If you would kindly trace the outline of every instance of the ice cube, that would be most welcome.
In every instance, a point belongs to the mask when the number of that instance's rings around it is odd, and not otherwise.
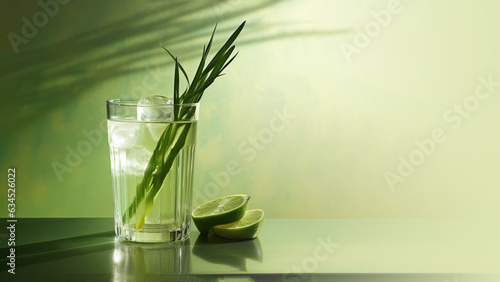
[[[145,137],[148,132],[146,132],[145,128],[137,124],[132,124],[116,122],[117,123],[110,124],[109,132],[110,136],[109,140],[111,145],[118,148],[131,148],[135,147],[139,144],[143,143]]]
[[[150,97],[143,98],[138,101],[137,114],[138,120],[143,121],[170,121],[173,117],[172,113],[174,107],[165,105],[172,105],[173,103],[172,99],[159,95],[149,96]]]
[[[166,124],[158,123],[149,123],[151,124],[147,124],[147,126],[150,131],[152,137],[154,141],[158,141],[162,135],[167,126]]]
[[[152,155],[152,153],[146,149],[141,147],[142,148],[135,148],[131,150],[130,151],[127,155],[127,172],[131,174],[139,175],[143,175],[146,169]]]

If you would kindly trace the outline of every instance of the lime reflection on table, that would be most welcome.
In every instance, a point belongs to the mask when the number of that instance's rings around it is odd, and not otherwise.
[[[246,264],[248,259],[263,263],[263,250],[261,246],[259,238],[249,240],[237,241],[222,238],[210,233],[209,235],[199,235],[193,247],[192,253],[206,262],[217,264],[221,266],[229,266],[239,271],[246,272],[247,268]]]

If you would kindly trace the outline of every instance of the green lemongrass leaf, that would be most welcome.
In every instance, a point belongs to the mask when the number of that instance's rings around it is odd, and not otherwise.
[[[174,93],[173,98],[174,106],[173,104],[174,110],[174,120],[178,120],[178,116],[179,98],[179,64],[177,58],[175,58],[175,65],[174,84]]]
[[[208,65],[207,68],[211,68],[214,64],[216,64],[219,57],[223,56],[224,53],[230,48],[232,44],[238,36],[241,31],[243,28],[246,22],[245,20],[233,33],[223,46],[221,47],[212,60]]]
[[[226,62],[228,60],[235,48],[235,46],[232,46],[223,56],[215,65],[214,67],[210,73],[209,78],[208,76],[207,81],[210,81],[210,84],[206,85],[205,89],[206,88],[211,84],[220,73]]]
[[[147,215],[151,209],[155,199],[162,186],[163,181],[170,170],[178,154],[184,145],[191,126],[190,122],[182,124],[177,123],[172,125],[173,129],[170,136],[173,142],[168,143],[173,145],[168,152],[164,152],[165,161],[163,162],[162,169],[158,171],[155,175],[153,183],[155,183],[148,192],[146,196],[143,200],[145,200],[145,204],[140,215],[137,218],[137,224],[136,229],[137,231],[141,230],[145,222]],[[182,126],[183,128],[179,136],[176,139],[177,132]]]
[[[196,102],[200,100],[203,95],[205,89],[209,87],[215,80],[219,75],[224,66],[228,58],[234,50],[234,46],[224,54],[222,58],[219,59],[212,69],[206,72],[202,75],[202,79],[194,91],[193,90],[190,94],[191,101]]]
[[[204,51],[205,57],[207,57],[211,48],[213,40],[217,27],[218,24],[216,23],[213,31],[209,41],[205,50]]]
[[[198,102],[201,98],[203,92],[207,87],[211,85],[213,81],[206,83],[207,77],[212,73],[214,68],[219,65],[222,60],[226,61],[227,59],[226,55],[229,50],[234,50],[234,46],[231,46],[243,28],[246,22],[243,22],[219,50],[206,67],[203,71],[202,75],[197,79],[193,81],[190,88],[191,94],[188,101],[194,102]],[[212,36],[209,43],[211,46],[212,40]],[[219,75],[216,75],[212,78],[215,78]],[[208,55],[208,52],[205,53]]]
[[[227,52],[229,48],[228,48],[224,50],[224,52],[217,53],[212,59],[209,63],[205,69],[205,74],[210,72],[215,66],[216,65],[219,63],[222,58]]]
[[[178,126],[176,132],[180,127],[184,127],[183,128],[177,140],[178,140],[168,153],[164,164],[171,164],[165,167],[165,169],[160,172],[161,175],[164,179],[170,170],[171,166],[177,156],[177,155],[184,145],[187,136],[191,127],[191,123],[185,123],[183,124],[175,124]],[[153,201],[162,186],[160,185],[152,188],[149,192],[146,197],[146,201]]]
[[[221,74],[222,70],[223,72],[224,70],[234,59],[238,54],[240,52],[238,52],[228,61],[227,61],[220,71],[220,73],[218,76],[222,76],[224,74]]]
[[[203,85],[203,86],[199,88],[192,93],[193,98],[193,102],[197,102],[196,103],[200,101],[204,93],[205,89],[211,85],[215,80],[217,77],[216,75],[215,77],[208,79],[207,78]]]
[[[193,82],[194,87],[193,88],[194,90],[190,92],[189,101],[194,102],[198,102],[201,98],[205,89],[209,87],[213,82],[220,72],[223,67],[227,59],[231,54],[234,49],[234,46],[214,62],[214,64],[210,69],[206,68],[202,74],[202,75],[195,85]]]
[[[198,89],[198,87],[202,88],[202,90],[197,92],[199,93],[203,93],[203,89],[206,89],[213,82],[212,79],[217,77],[219,75],[212,75],[215,71],[215,73],[220,72],[228,58],[233,51],[235,47],[231,45],[231,48],[230,48],[223,53],[219,53],[216,57],[214,57],[207,67],[205,69],[199,81],[200,82],[196,82],[196,86]],[[197,98],[198,101],[201,97],[201,96]],[[206,82],[209,81],[209,83]]]
[[[206,47],[204,46],[201,60],[194,78],[193,80],[197,83],[193,83],[190,87],[189,91],[194,91],[198,86],[200,81],[202,81],[201,76],[204,70],[206,60],[210,51],[215,33],[217,28],[217,22],[212,33],[209,41]]]
[[[173,94],[174,104],[178,104],[179,100],[179,64],[177,58],[175,58],[175,62],[174,81],[174,87]]]
[[[179,64],[179,66],[186,80],[188,85],[190,85],[190,81],[188,76],[186,72],[182,66],[182,65]],[[167,48],[162,45],[162,43],[160,43],[160,45],[170,56],[173,60],[176,60],[176,58]]]
[[[208,53],[207,54],[206,50],[204,46],[203,53],[203,54],[198,67],[197,71],[193,80],[193,82],[196,82],[196,85],[195,83],[191,84],[191,85],[188,91],[193,91],[197,86],[197,82],[199,81],[201,74],[202,76],[203,69],[205,65],[206,58]]]
[[[136,189],[136,195],[128,209],[123,216],[124,219],[131,219],[136,212],[136,205],[133,203],[139,203],[143,201],[146,192],[149,191],[154,184],[155,180],[156,172],[161,170],[163,163],[163,157],[166,147],[169,143],[169,139],[171,135],[172,131],[172,126],[168,125],[166,130],[162,134],[153,152],[151,159],[149,161],[142,180],[138,185]]]
[[[151,160],[155,159],[156,168],[150,175],[150,181],[146,184],[147,189],[142,190],[142,193],[135,196],[133,203],[137,203],[136,206],[131,205],[129,208],[129,218],[132,218],[136,211],[136,207],[146,199],[146,202],[142,208],[142,212],[138,216],[136,222],[136,229],[137,231],[141,230],[145,222],[146,217],[152,207],[153,203],[152,197],[147,198],[146,195],[152,191],[156,196],[157,190],[161,188],[165,176],[172,166],[173,162],[169,163],[165,162],[164,158],[166,157],[170,145],[174,143],[176,134],[178,129],[175,124],[169,124],[163,133],[152,156]],[[164,171],[165,175],[162,175]],[[145,173],[145,179],[147,174]]]
[[[203,50],[202,57],[200,61],[200,63],[194,78],[193,81],[199,81],[199,79],[203,71],[203,69],[205,66],[205,62],[207,58],[211,48],[213,40],[217,27],[217,22],[214,28],[209,41],[206,47],[206,49],[204,45]]]

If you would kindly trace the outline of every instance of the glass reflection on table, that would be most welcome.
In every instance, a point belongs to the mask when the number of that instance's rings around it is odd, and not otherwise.
[[[119,281],[138,280],[149,281],[155,277],[180,276],[191,273],[190,243],[189,239],[180,242],[160,243],[151,244],[141,243],[137,243],[126,241],[116,238],[115,241],[115,246],[112,257],[114,268],[114,281]]]

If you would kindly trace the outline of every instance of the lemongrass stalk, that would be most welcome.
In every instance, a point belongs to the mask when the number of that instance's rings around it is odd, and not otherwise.
[[[136,188],[136,195],[128,208],[125,212],[122,217],[125,222],[129,222],[137,213],[137,209],[140,205],[142,208],[140,213],[137,217],[136,230],[141,230],[145,223],[147,216],[152,208],[156,197],[160,191],[165,178],[170,171],[173,164],[181,149],[184,147],[187,136],[191,127],[191,123],[180,123],[175,121],[189,121],[195,114],[195,107],[182,107],[183,104],[198,103],[202,97],[205,90],[214,82],[216,78],[222,75],[222,71],[233,61],[236,55],[231,57],[234,47],[233,43],[245,25],[244,21],[233,33],[208,64],[205,65],[208,57],[217,25],[215,27],[207,46],[203,48],[202,57],[192,83],[190,82],[185,70],[174,55],[166,48],[160,44],[163,48],[175,62],[174,92],[174,123],[169,124],[158,141],[157,145],[146,168],[143,179]],[[179,68],[187,81],[188,86],[182,95],[179,94]]]

